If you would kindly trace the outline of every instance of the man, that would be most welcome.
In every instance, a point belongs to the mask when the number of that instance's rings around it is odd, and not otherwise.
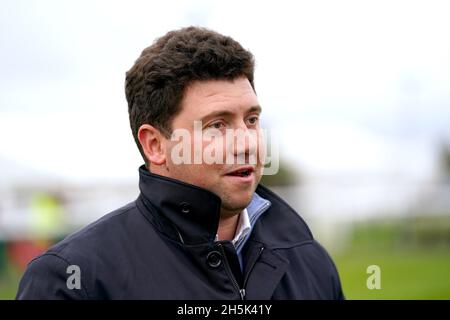
[[[314,239],[305,222],[279,197],[259,183],[263,167],[264,149],[259,121],[261,110],[254,88],[254,62],[252,54],[231,38],[203,28],[190,27],[168,33],[144,50],[126,76],[126,92],[132,133],[145,162],[139,170],[141,193],[137,200],[115,211],[67,238],[30,263],[19,285],[17,299],[295,299],[342,299],[343,295],[337,271],[329,255]],[[227,137],[229,131],[243,133]],[[182,143],[181,137],[191,137]]]

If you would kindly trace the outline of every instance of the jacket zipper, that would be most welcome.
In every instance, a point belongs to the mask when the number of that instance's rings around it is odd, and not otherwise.
[[[257,261],[264,249],[264,247],[260,247],[258,254],[253,261],[249,270],[245,277],[242,289],[237,282],[233,274],[226,258],[226,256],[223,248],[221,244],[219,244],[220,249],[224,258],[225,268],[228,275],[232,281],[233,284],[238,291],[240,295],[241,300],[245,300],[246,294],[246,286],[249,276]]]
[[[221,244],[218,244],[218,247],[219,246],[223,256],[225,268],[227,273],[233,284],[238,291],[240,295],[241,300],[244,300],[245,296],[245,289],[241,288],[240,287],[235,278],[228,263],[228,261],[226,258],[225,252]]]
[[[261,246],[257,255],[254,260],[253,260],[248,272],[247,273],[244,279],[243,288],[244,298],[246,293],[245,291],[246,285],[250,274],[256,264],[257,261],[265,248],[262,246]],[[243,298],[242,300],[244,300]]]

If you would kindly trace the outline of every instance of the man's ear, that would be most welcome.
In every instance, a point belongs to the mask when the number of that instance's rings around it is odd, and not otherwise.
[[[152,164],[157,165],[161,165],[166,162],[166,158],[165,149],[163,143],[164,138],[160,131],[154,127],[148,124],[144,124],[139,127],[138,133],[138,139],[140,143],[142,149],[150,165]]]

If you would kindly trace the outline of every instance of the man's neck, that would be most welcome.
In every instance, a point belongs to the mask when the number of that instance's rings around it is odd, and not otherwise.
[[[236,232],[237,224],[239,219],[240,213],[234,215],[225,217],[221,217],[219,223],[218,232],[217,232],[219,240],[233,240]]]

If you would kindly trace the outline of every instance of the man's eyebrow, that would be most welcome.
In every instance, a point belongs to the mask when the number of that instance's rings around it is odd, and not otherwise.
[[[262,110],[261,106],[257,105],[255,106],[253,106],[248,109],[250,110],[247,110],[247,113],[251,113],[256,112],[261,113],[262,111]]]
[[[216,117],[225,116],[230,116],[234,113],[227,110],[217,110],[219,111],[214,111],[203,116],[200,120],[203,120]],[[260,113],[262,110],[262,108],[258,105],[250,107],[245,113],[247,113],[245,114],[257,112]]]
[[[233,114],[233,113],[227,110],[217,110],[219,111],[214,111],[203,116],[202,116],[200,120],[203,120],[218,117],[225,116],[229,116]]]

